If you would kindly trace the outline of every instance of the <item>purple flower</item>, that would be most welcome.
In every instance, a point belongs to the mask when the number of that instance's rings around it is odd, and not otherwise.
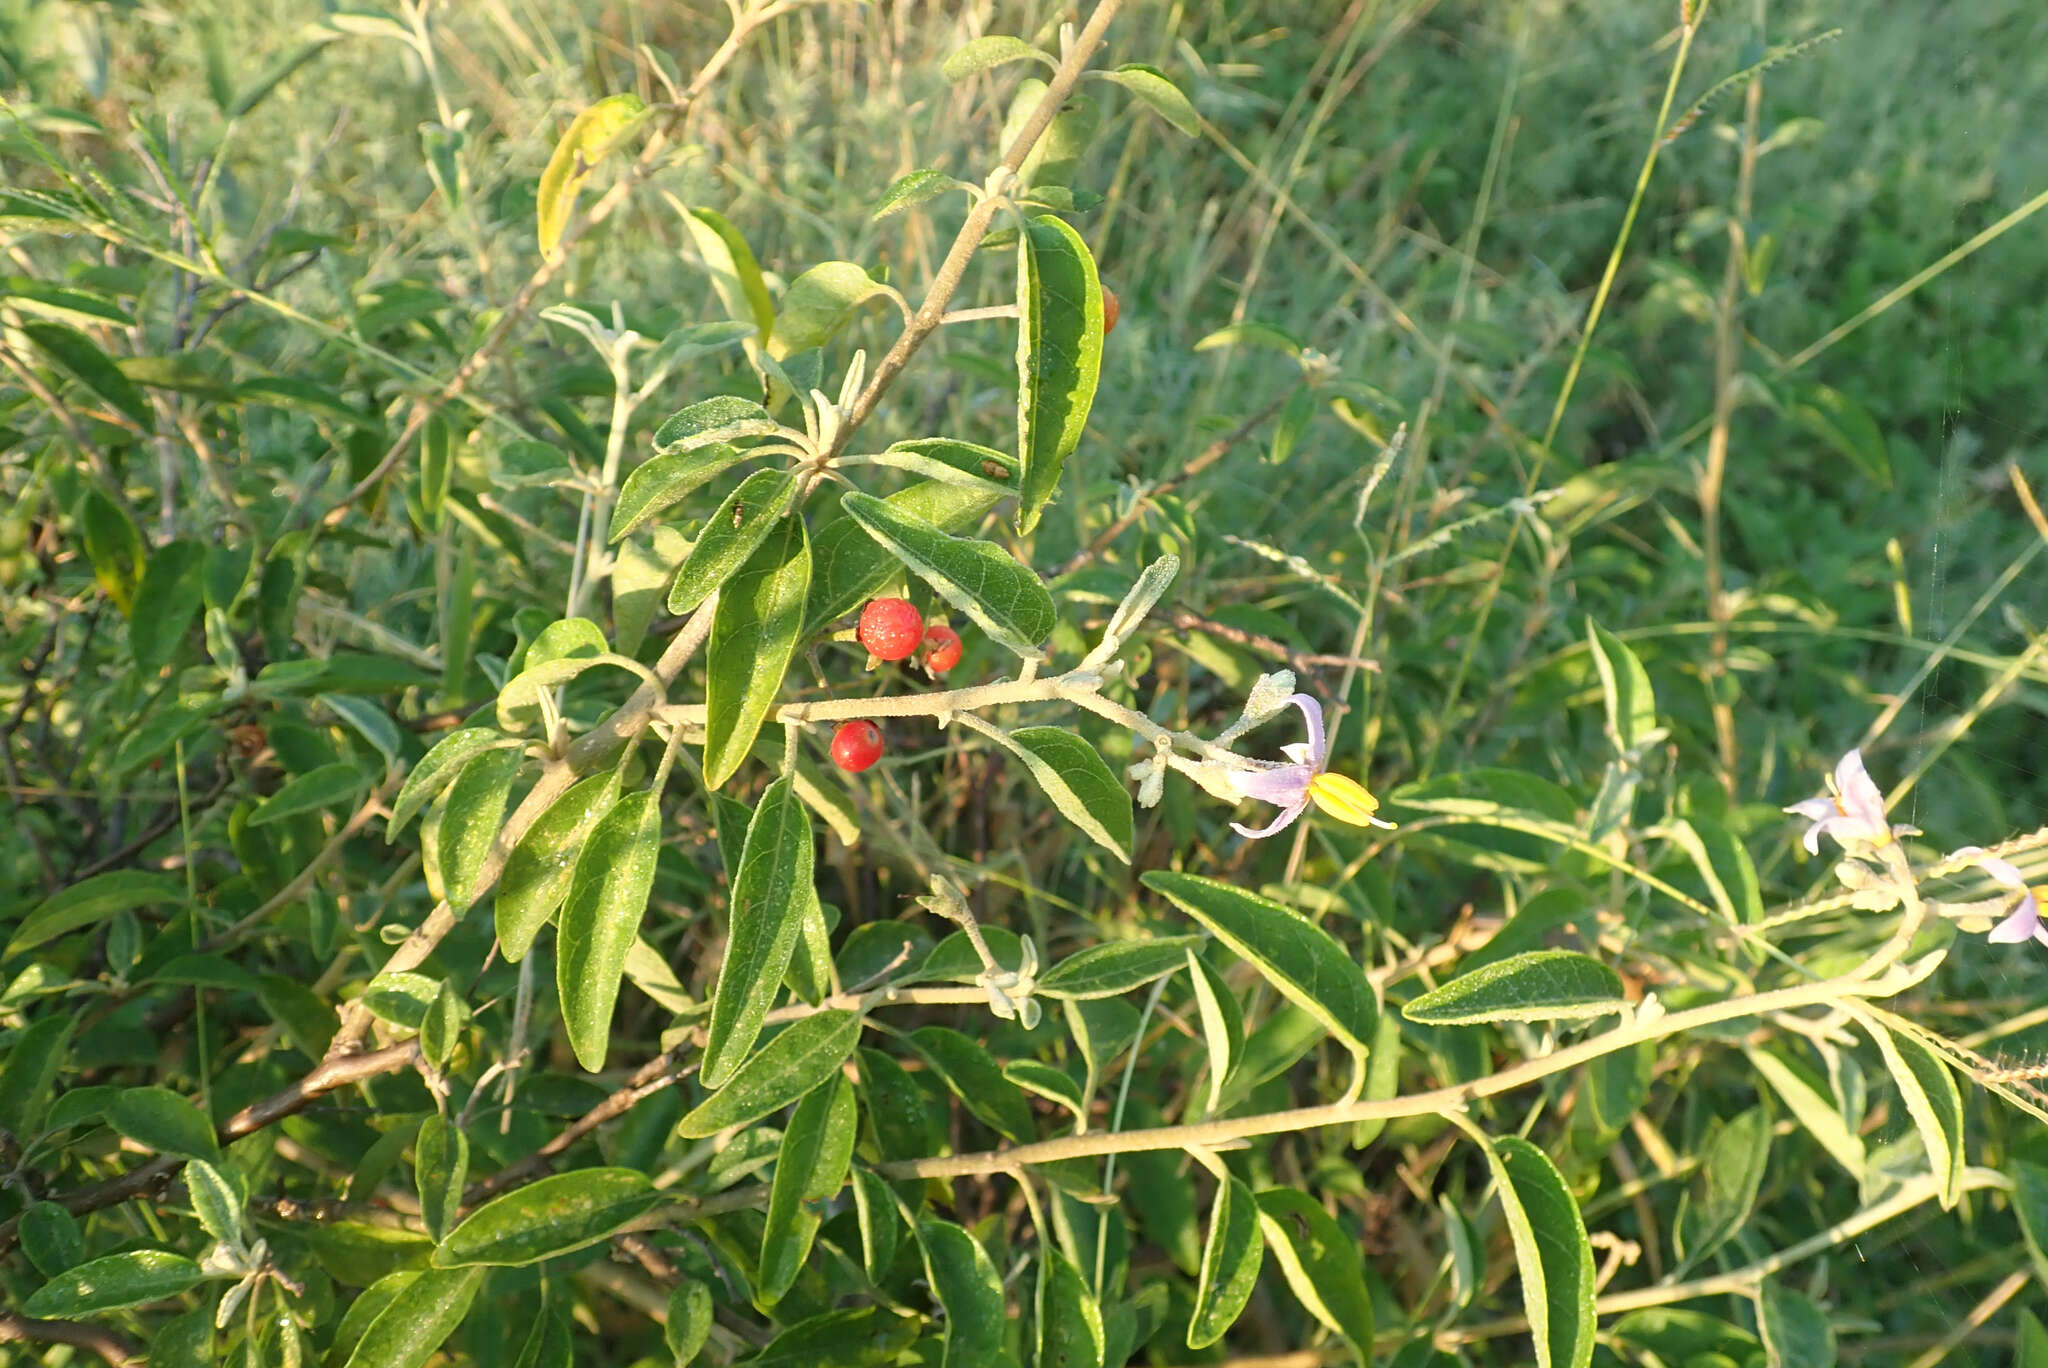
[[[1829,782],[1829,792],[1786,807],[1783,811],[1808,818],[1812,823],[1804,836],[1804,844],[1809,853],[1818,855],[1820,837],[1826,833],[1851,853],[1858,853],[1858,847],[1882,847],[1899,834],[1917,834],[1917,828],[1889,825],[1884,797],[1866,771],[1859,749],[1852,749],[1839,761]]]
[[[1967,858],[2005,888],[2019,892],[2022,896],[2012,911],[1986,935],[1992,943],[2017,943],[2032,939],[2048,946],[2048,926],[2043,925],[2037,892],[2028,887],[2021,872],[2007,860],[1987,854],[1979,847],[1965,847],[1954,852],[1951,858]]]
[[[1264,765],[1254,769],[1230,771],[1230,786],[1240,796],[1274,804],[1282,810],[1266,827],[1255,829],[1233,821],[1232,828],[1247,839],[1261,839],[1279,833],[1297,820],[1312,801],[1327,814],[1354,825],[1394,826],[1373,815],[1379,803],[1363,786],[1344,776],[1326,772],[1327,743],[1322,706],[1312,696],[1296,693],[1284,700],[1298,708],[1306,719],[1308,742],[1287,744],[1281,748],[1289,763]]]

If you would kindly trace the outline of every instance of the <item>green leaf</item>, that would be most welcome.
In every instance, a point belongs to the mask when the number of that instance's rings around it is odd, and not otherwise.
[[[472,727],[453,730],[432,747],[411,770],[393,802],[386,827],[387,843],[393,841],[400,830],[472,761],[502,743],[505,738],[490,728]]]
[[[1744,1051],[1753,1068],[1763,1077],[1822,1148],[1860,1182],[1865,1174],[1865,1152],[1862,1140],[1849,1126],[1833,1102],[1803,1067],[1794,1066],[1786,1057],[1771,1051],[1753,1048]]]
[[[468,1008],[450,983],[443,981],[423,1017],[420,1032],[420,1046],[425,1059],[437,1069],[445,1069],[456,1045],[469,1020]]]
[[[853,1186],[856,1220],[861,1235],[863,1268],[871,1282],[879,1283],[892,1264],[899,1244],[901,1225],[894,1194],[885,1180],[868,1168],[858,1167],[853,1170]]]
[[[930,1024],[910,1033],[910,1043],[977,1119],[1014,1143],[1028,1143],[1036,1138],[1029,1101],[980,1043],[956,1030]]]
[[[579,854],[592,830],[617,801],[619,789],[616,771],[606,770],[578,782],[559,797],[522,837],[510,853],[498,883],[494,903],[496,933],[507,960],[518,962],[524,958],[541,928],[552,917],[570,888]]]
[[[1061,961],[1037,981],[1037,990],[1050,997],[1088,999],[1118,996],[1178,970],[1203,938],[1196,936],[1171,936],[1140,940],[1117,941],[1093,946]]]
[[[1143,884],[1173,901],[1254,967],[1285,996],[1314,1017],[1358,1056],[1367,1054],[1379,1011],[1373,988],[1360,967],[1330,934],[1276,902],[1214,880],[1177,872],[1152,870],[1141,877]]]
[[[978,624],[989,636],[1025,658],[1036,658],[1058,622],[1051,596],[1038,576],[993,543],[953,536],[894,505],[855,491],[843,496],[842,505],[867,533],[952,605]]]
[[[1627,1005],[1620,976],[1604,964],[1585,955],[1563,950],[1539,950],[1516,955],[1459,977],[1403,1006],[1406,1019],[1424,1025],[1466,1025],[1507,1020],[1524,1021],[1585,1019],[1623,1011]]]
[[[48,284],[26,277],[0,276],[0,306],[60,323],[90,327],[107,323],[119,327],[133,327],[136,320],[112,301],[92,293]]]
[[[93,567],[96,582],[123,617],[132,617],[135,597],[145,571],[146,554],[141,534],[128,510],[95,486],[89,489],[78,510],[87,558]]]
[[[1103,1368],[1106,1346],[1101,1309],[1076,1265],[1058,1248],[1048,1248],[1041,1254],[1037,1295],[1037,1368]]]
[[[515,730],[539,720],[541,695],[551,693],[589,669],[599,666],[622,668],[644,679],[648,673],[629,658],[608,650],[601,628],[587,618],[563,619],[544,628],[526,652],[519,671],[501,690],[496,703],[496,720],[503,730]]]
[[[688,405],[670,416],[658,427],[652,440],[657,452],[664,455],[686,452],[707,445],[741,438],[773,435],[782,429],[760,403],[737,396],[717,395]]]
[[[501,828],[511,789],[524,759],[518,749],[491,750],[467,765],[448,788],[440,819],[437,847],[440,880],[452,912],[459,916],[481,895],[480,876]]]
[[[693,1278],[685,1278],[671,1292],[668,1303],[666,1323],[664,1329],[665,1341],[677,1368],[687,1368],[697,1357],[708,1338],[714,1317],[713,1299],[708,1285]]]
[[[855,1141],[858,1117],[852,1084],[840,1072],[807,1094],[796,1108],[784,1133],[776,1164],[763,1232],[756,1289],[756,1303],[764,1308],[776,1304],[792,1288],[806,1265],[822,1217],[808,1204],[832,1197],[843,1184]]]
[[[185,894],[182,880],[165,875],[129,870],[117,870],[89,877],[45,899],[22,921],[4,951],[8,957],[124,911],[159,904],[182,904]]]
[[[661,513],[731,467],[750,458],[751,454],[720,441],[659,455],[639,466],[623,481],[610,523],[607,541],[615,543],[647,524]]]
[[[1589,616],[1586,621],[1589,646],[1602,687],[1608,734],[1621,753],[1631,753],[1651,738],[1656,729],[1656,702],[1651,682],[1639,659],[1625,643],[1604,629]]]
[[[1232,324],[1206,335],[1195,343],[1192,350],[1198,353],[1224,347],[1246,346],[1276,351],[1298,359],[1303,351],[1302,343],[1283,329],[1255,321]]]
[[[1186,1341],[1188,1348],[1201,1350],[1219,1341],[1242,1312],[1254,1290],[1263,1258],[1264,1241],[1257,1202],[1249,1188],[1235,1177],[1226,1177],[1217,1184]]]
[[[973,40],[957,49],[947,57],[940,70],[948,82],[956,83],[970,76],[1019,60],[1036,60],[1056,69],[1057,65],[1051,55],[1017,37],[1006,35],[989,35]]]
[[[871,214],[871,220],[876,221],[929,200],[950,190],[968,188],[963,182],[930,168],[923,168],[904,175],[891,184],[877,203]]]
[[[1732,1237],[1750,1217],[1767,1169],[1772,1140],[1770,1115],[1764,1107],[1753,1107],[1715,1126],[1700,1149],[1698,1177],[1682,1198],[1673,1236],[1674,1248],[1687,1266],[1699,1264]]]
[[[1207,1111],[1214,1114],[1220,1106],[1225,1085],[1244,1055],[1245,1041],[1241,1006],[1219,972],[1190,946],[1185,952],[1208,1055],[1209,1083]],[[1380,1052],[1376,1047],[1371,1057],[1377,1065]]]
[[[1274,1252],[1293,1294],[1316,1319],[1349,1342],[1363,1364],[1372,1354],[1375,1320],[1359,1247],[1321,1206],[1300,1190],[1282,1187],[1259,1191],[1256,1200],[1265,1243]]]
[[[1835,1334],[1824,1310],[1809,1297],[1767,1277],[1757,1288],[1756,1299],[1759,1327],[1767,1355],[1767,1368],[1832,1368],[1838,1359]]]
[[[540,179],[536,197],[538,245],[543,258],[552,255],[573,213],[575,201],[590,172],[650,113],[641,97],[629,92],[605,97],[579,114],[559,140]]]
[[[478,1266],[525,1266],[580,1249],[606,1239],[659,1204],[664,1198],[644,1174],[632,1169],[599,1167],[546,1177],[493,1198],[456,1226],[434,1251],[432,1265],[439,1269]]]
[[[76,1015],[68,1012],[43,1017],[15,1033],[0,1071],[0,1117],[10,1118],[6,1127],[20,1138],[36,1134],[78,1020]],[[88,1090],[73,1088],[66,1097]]]
[[[21,1215],[17,1229],[21,1245],[31,1264],[46,1278],[54,1278],[82,1262],[85,1248],[82,1233],[76,1220],[69,1211],[58,1203],[45,1200],[33,1203]]]
[[[801,273],[784,291],[769,352],[778,359],[825,345],[849,322],[857,309],[865,302],[885,293],[858,264],[845,261],[825,261]]]
[[[1078,1118],[1086,1118],[1087,1104],[1079,1083],[1066,1071],[1046,1062],[1034,1059],[1017,1059],[1006,1062],[1002,1067],[1004,1077],[1026,1091],[1048,1099],[1066,1108]]]
[[[811,558],[802,517],[785,517],[725,585],[718,598],[707,648],[706,737],[703,759],[706,787],[722,788],[746,760],[761,725],[778,694],[801,631],[811,570]]]
[[[777,527],[787,508],[797,483],[795,475],[786,469],[763,469],[748,476],[714,511],[679,569],[668,595],[667,606],[670,613],[683,614],[691,611],[739,570]]]
[[[1877,1044],[1926,1149],[1932,1171],[1940,1185],[1940,1199],[1944,1208],[1952,1207],[1960,1195],[1964,1155],[1962,1103],[1954,1078],[1945,1062],[1917,1038],[1903,1033],[1895,1035],[1878,1018],[1854,1005],[1848,1006]]]
[[[928,1280],[945,1314],[944,1349],[939,1368],[993,1368],[1004,1360],[1005,1306],[1001,1280],[984,1247],[962,1227],[929,1217],[916,1224]]]
[[[2048,1330],[2031,1310],[2022,1309],[2019,1318],[2018,1343],[2014,1368],[2048,1368]]]
[[[1126,89],[1182,134],[1192,137],[1200,132],[1200,119],[1193,106],[1172,80],[1156,67],[1133,63],[1111,70],[1091,73],[1094,77],[1116,83]]]
[[[1494,1174],[1513,1243],[1538,1368],[1585,1368],[1591,1362],[1596,1328],[1593,1255],[1579,1207],[1554,1164],[1539,1148],[1518,1136],[1486,1141],[1486,1156]]]
[[[1017,755],[1058,810],[1097,843],[1129,864],[1134,830],[1134,810],[1131,795],[1092,744],[1068,728],[1038,725],[1005,733],[992,728],[986,733]]]
[[[749,1124],[813,1092],[838,1072],[852,1054],[860,1035],[860,1014],[845,1010],[827,1010],[805,1016],[785,1028],[740,1067],[735,1075],[680,1122],[679,1132],[685,1139],[707,1138],[725,1130]]]
[[[753,322],[757,330],[756,343],[765,346],[772,338],[775,320],[774,305],[752,251],[738,230],[725,217],[709,209],[687,208],[671,197],[670,202],[679,211],[730,319]]]
[[[418,1132],[415,1153],[415,1178],[422,1218],[429,1235],[438,1241],[446,1238],[461,1204],[469,1163],[469,1145],[465,1132],[447,1118],[436,1115],[427,1118]]]
[[[442,527],[445,504],[453,470],[452,434],[446,420],[437,415],[429,420],[420,437],[420,464],[418,496],[421,512],[426,515],[426,530],[437,533]]]
[[[345,1368],[422,1368],[466,1316],[484,1279],[481,1268],[423,1270],[410,1278],[371,1323],[346,1362]]]
[[[2048,1168],[2023,1160],[2009,1161],[2007,1171],[2012,1180],[2011,1200],[2038,1279],[2048,1287]]]
[[[150,1086],[124,1089],[107,1104],[105,1120],[121,1134],[161,1154],[218,1162],[219,1150],[214,1127],[197,1105],[179,1094],[163,1087]]]
[[[899,1313],[881,1306],[870,1305],[852,1309],[830,1311],[803,1319],[783,1330],[766,1346],[741,1361],[748,1368],[879,1368],[896,1363],[917,1338],[923,1318]],[[1002,1368],[1002,1360],[991,1360],[988,1368]],[[965,1368],[966,1360],[946,1360]]]
[[[130,625],[130,643],[140,667],[152,673],[170,663],[199,610],[204,594],[202,574],[207,553],[197,542],[181,539],[157,548],[147,561],[135,599],[135,613]]]
[[[367,985],[361,996],[362,1005],[380,1020],[416,1032],[423,1026],[428,1011],[440,991],[442,982],[426,975],[404,971],[381,973]]]
[[[890,550],[867,534],[863,525],[849,516],[829,523],[813,541],[813,573],[805,615],[805,635],[860,606],[902,573],[900,562]],[[986,483],[968,487],[949,479],[922,482],[895,493],[883,501],[892,509],[947,533],[965,531],[977,525],[1004,496]],[[988,468],[1004,470],[1006,480],[1014,482],[1018,467],[1014,458],[969,444],[932,442],[926,450],[941,449],[941,460],[963,448],[986,453]]]
[[[615,646],[623,654],[636,656],[646,638],[646,633],[674,575],[689,554],[690,542],[673,527],[657,525],[648,541],[629,540],[620,547],[610,576]]]
[[[1785,411],[1790,418],[1841,454],[1879,486],[1888,490],[1893,485],[1888,446],[1882,429],[1865,406],[1827,385],[1802,386],[1788,399]]]
[[[159,1250],[140,1250],[106,1256],[74,1267],[49,1280],[20,1304],[22,1313],[30,1317],[74,1320],[176,1297],[204,1280],[199,1266],[187,1258]]]
[[[1102,292],[1094,260],[1078,231],[1056,216],[1044,215],[1031,219],[1019,242],[1018,447],[1024,467],[1016,529],[1029,533],[1057,490],[1064,462],[1081,440],[1099,379],[1104,323]]]
[[[21,321],[20,330],[41,352],[147,433],[154,430],[154,419],[150,404],[140,389],[121,371],[112,358],[84,333],[59,323]]]
[[[748,1055],[785,974],[813,888],[813,838],[808,815],[794,792],[792,780],[785,776],[768,787],[749,824],[738,873],[733,879],[727,946],[715,989],[700,1074],[706,1088],[724,1087]]]
[[[557,982],[565,1028],[578,1063],[592,1073],[602,1069],[611,1032],[612,1017],[627,956],[633,947],[652,889],[660,840],[659,793],[649,790],[620,799],[594,826],[580,853],[562,911],[558,933]]]
[[[356,766],[344,762],[324,766],[290,780],[252,811],[245,825],[250,828],[260,827],[303,815],[351,804],[364,786],[364,776]]]

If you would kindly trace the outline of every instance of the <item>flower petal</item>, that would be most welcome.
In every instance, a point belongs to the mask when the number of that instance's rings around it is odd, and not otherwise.
[[[2030,893],[2020,903],[2016,909],[1989,932],[1986,939],[1994,943],[2019,943],[2038,936],[2044,929],[2041,924],[2038,902]]]
[[[2024,877],[2017,867],[2002,858],[1980,854],[1973,862],[1988,874],[1999,884],[2010,889],[2023,890],[2027,888]]]
[[[1295,806],[1305,802],[1309,784],[1314,777],[1313,769],[1305,765],[1287,765],[1253,770],[1233,770],[1230,774],[1231,786],[1240,796],[1284,806]]]
[[[1307,694],[1297,693],[1286,699],[1301,711],[1306,721],[1310,759],[1309,763],[1320,769],[1326,760],[1327,748],[1323,709],[1319,701]]]
[[[1880,831],[1889,832],[1883,795],[1868,774],[1859,749],[1851,749],[1837,765],[1834,778],[1844,812]]]
[[[1286,808],[1266,827],[1254,830],[1236,822],[1231,823],[1232,829],[1247,839],[1263,839],[1278,833],[1292,824],[1302,815],[1307,805],[1305,800],[1300,803]]]

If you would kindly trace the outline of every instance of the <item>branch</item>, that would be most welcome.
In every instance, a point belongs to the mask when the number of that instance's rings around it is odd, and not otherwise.
[[[117,1368],[140,1367],[144,1362],[140,1349],[124,1336],[93,1323],[31,1318],[15,1312],[0,1312],[0,1344],[15,1342],[58,1344],[91,1350],[107,1363]]]

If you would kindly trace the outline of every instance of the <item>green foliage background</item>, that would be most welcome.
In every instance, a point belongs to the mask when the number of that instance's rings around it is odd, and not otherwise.
[[[976,871],[983,924],[1031,935],[1049,959],[1191,927],[1139,874],[1163,868],[1260,890],[1331,929],[1400,1004],[1515,947],[1588,950],[1669,1006],[1838,972],[1884,939],[1870,913],[1838,908],[1755,927],[1746,947],[1663,894],[1712,900],[1681,819],[1754,864],[1758,906],[1774,912],[1832,889],[1781,808],[1860,742],[1883,788],[1913,776],[1896,816],[1923,829],[1921,867],[1965,843],[1988,846],[2048,822],[2048,579],[2014,477],[2048,488],[2038,396],[2048,334],[2048,15],[2027,1],[1851,6],[1720,0],[1690,43],[1671,111],[1723,78],[1814,39],[1759,78],[1755,136],[1768,147],[1737,215],[1750,82],[1740,80],[1660,149],[1624,251],[1618,235],[1682,37],[1677,2],[1132,3],[1109,31],[1108,61],[1169,71],[1202,113],[1186,139],[1113,88],[1067,183],[1102,197],[1072,218],[1122,303],[1061,496],[1026,540],[985,532],[1048,580],[1062,621],[1053,650],[1070,664],[1155,557],[1183,570],[1111,695],[1157,720],[1211,734],[1235,716],[1260,673],[1292,665],[1306,690],[1346,710],[1332,768],[1357,776],[1411,829],[1384,840],[1316,819],[1247,844],[1223,808],[1175,777],[1138,815],[1129,869],[1077,838],[1016,762],[960,726],[909,718],[872,783],[826,774],[863,839],[819,833],[818,893],[851,928],[921,922],[910,902],[936,868]],[[404,424],[409,397],[454,374],[536,265],[535,186],[558,136],[607,93],[662,91],[643,52],[663,52],[686,80],[727,32],[720,8],[482,0],[430,9],[431,68],[416,51],[299,2],[0,6],[5,188],[51,189],[67,170],[123,185],[148,210],[133,234],[191,256],[163,187],[204,185],[212,250],[249,299],[124,244],[0,223],[9,272],[121,300],[138,321],[96,333],[114,355],[162,358],[204,330],[157,420],[182,415],[212,452],[209,471],[176,439],[139,441],[103,395],[9,331],[0,375],[0,681],[11,807],[0,924],[110,870],[159,875],[226,935],[233,981],[153,979],[193,926],[132,915],[0,962],[0,1086],[40,1023],[80,1013],[59,1091],[163,1084],[216,1121],[275,1093],[319,1061],[338,1011],[435,900],[407,862],[416,838],[334,841],[383,761],[336,715],[290,689],[244,699],[134,763],[136,735],[168,737],[182,682],[237,655],[330,662],[315,688],[367,701],[397,726],[408,765],[560,614],[577,541],[577,502],[496,477],[494,415],[596,467],[603,461],[612,382],[572,330],[531,318],[455,408],[447,513],[410,458],[294,564],[278,534],[311,526],[368,471]],[[1057,50],[1056,24],[1086,16],[1043,4],[800,8],[758,33],[693,117],[685,151],[578,243],[539,303],[572,302],[652,336],[727,315],[666,194],[731,218],[777,286],[838,258],[920,300],[964,212],[956,195],[878,220],[874,203],[918,166],[979,183],[1022,67],[949,85],[939,65],[964,39],[1013,32]],[[1615,1291],[1653,1285],[1718,1200],[1735,1213],[1722,1244],[1686,1276],[1747,1267],[1831,1229],[1927,1163],[1884,1063],[1859,1033],[1737,1020],[1630,1056],[1642,1113],[1607,1125],[1600,1092],[1630,1093],[1617,1070],[1556,1077],[1473,1110],[1489,1133],[1527,1133],[1556,1162],[1592,1229],[1637,1244]],[[1956,936],[1935,976],[1890,1005],[1969,1051],[1959,1067],[1971,1163],[2022,1176],[1819,1247],[1771,1283],[1817,1299],[1844,1359],[1913,1366],[1980,1308],[1941,1362],[2013,1362],[2018,1309],[2042,1307],[2023,1236],[2028,1158],[2045,1160],[2028,1072],[2039,1062],[2039,947]],[[1224,1158],[1249,1186],[1313,1192],[1362,1252],[1381,1337],[1378,1362],[1530,1362],[1489,1168],[1438,1115],[1397,1119],[1364,1149],[1330,1130],[1263,1138]],[[249,1173],[249,1232],[267,1239],[303,1293],[306,1354],[329,1352],[349,1301],[391,1267],[427,1257],[405,1158],[438,1107],[419,1072],[340,1093],[227,1151]],[[534,1072],[472,1125],[471,1181],[516,1164],[659,1057],[716,980],[741,816],[678,779],[647,937],[672,969],[672,989],[641,966],[613,1019],[608,1074],[586,1074],[542,973]],[[1163,1328],[1134,1362],[1222,1361],[1251,1353],[1328,1354],[1343,1345],[1291,1298],[1272,1260],[1228,1338],[1188,1349],[1208,1203],[1217,1183],[1176,1150],[1134,1155],[1123,1172],[1132,1284],[1170,1289]],[[629,1363],[670,1351],[652,1317],[680,1276],[709,1283],[755,1227],[666,1232],[630,1265],[595,1250],[491,1275],[478,1305],[549,1305],[574,1318],[575,1362]],[[151,549],[261,541],[266,559],[210,652],[197,625],[149,669],[89,542],[89,486],[128,508]],[[904,374],[859,449],[938,434],[1015,448],[1014,323],[948,325]],[[677,1125],[704,1097],[693,1078],[637,1105],[569,1149],[564,1167],[662,1174],[680,1193],[764,1178],[774,1139],[736,1140],[715,1153]],[[463,1098],[509,1041],[519,971],[467,920],[439,950],[411,1013],[443,1012]],[[1598,1363],[1816,1362],[1757,1340],[1749,1296],[1602,1318]],[[1240,1115],[1332,1102],[1345,1094],[1350,1060],[1309,1041],[1255,975],[1235,975],[1271,1076],[1244,1079]],[[56,1142],[0,1118],[1,1209],[117,1178],[143,1161],[88,1119]],[[1206,1042],[1184,977],[1148,1036],[1124,1128],[1195,1119]],[[1544,1044],[1544,1029],[1400,1025],[1402,1094],[1486,1076]],[[1621,813],[1587,619],[1641,659],[1665,733],[1623,768],[1638,785]],[[1099,1129],[1125,1064],[1098,1078],[1056,1009],[1041,1026],[921,1006],[890,1025],[965,1032],[997,1059],[1046,1061],[1099,1082]],[[1005,1177],[923,1194],[1005,1277],[1040,1249],[1038,1218]],[[82,1217],[92,1255],[217,1237],[185,1186]],[[1004,1135],[995,1106],[950,1105],[931,1053],[892,1032],[865,1041],[911,1067],[929,1122],[963,1155]],[[760,386],[736,351],[691,361],[636,416],[630,463],[668,412]],[[848,1197],[791,1304],[821,1314],[864,1283]],[[903,692],[843,646],[799,651],[786,696]],[[708,1352],[728,1362],[796,1314],[774,1320],[723,1290]],[[901,320],[886,301],[866,304],[826,354],[832,392],[854,347],[884,353]],[[347,765],[344,787],[250,839],[256,804]],[[1551,836],[1447,823],[1427,805],[1474,798],[1550,824]],[[1791,1107],[1738,1046],[1794,1058],[1831,1124]],[[476,1315],[450,1348],[486,1364],[527,1362],[501,1319]],[[1721,398],[1728,459],[1718,535],[1702,525],[1700,482]],[[459,205],[420,141],[423,124],[464,124]],[[1014,287],[1005,255],[975,264],[954,308],[1004,304]],[[261,927],[236,925],[333,844],[332,864]],[[976,630],[950,684],[988,682],[1008,658]],[[624,696],[588,676],[567,695],[580,729]],[[1121,774],[1132,737],[1090,718],[1073,724]],[[885,1305],[925,1309],[922,1271],[881,1278]],[[18,1249],[0,1266],[11,1304],[45,1280]],[[1751,1205],[1741,1189],[1753,1134],[1775,1128]],[[1846,1124],[1868,1166],[1852,1175],[1825,1138]],[[111,1318],[125,1335],[211,1298]],[[1368,503],[1361,495],[1397,427],[1408,438]],[[1613,267],[1598,329],[1571,376],[1590,306]],[[753,763],[728,787],[752,805],[772,774]],[[730,480],[680,508],[684,530],[716,508]],[[273,1326],[233,1352],[283,1354]]]

